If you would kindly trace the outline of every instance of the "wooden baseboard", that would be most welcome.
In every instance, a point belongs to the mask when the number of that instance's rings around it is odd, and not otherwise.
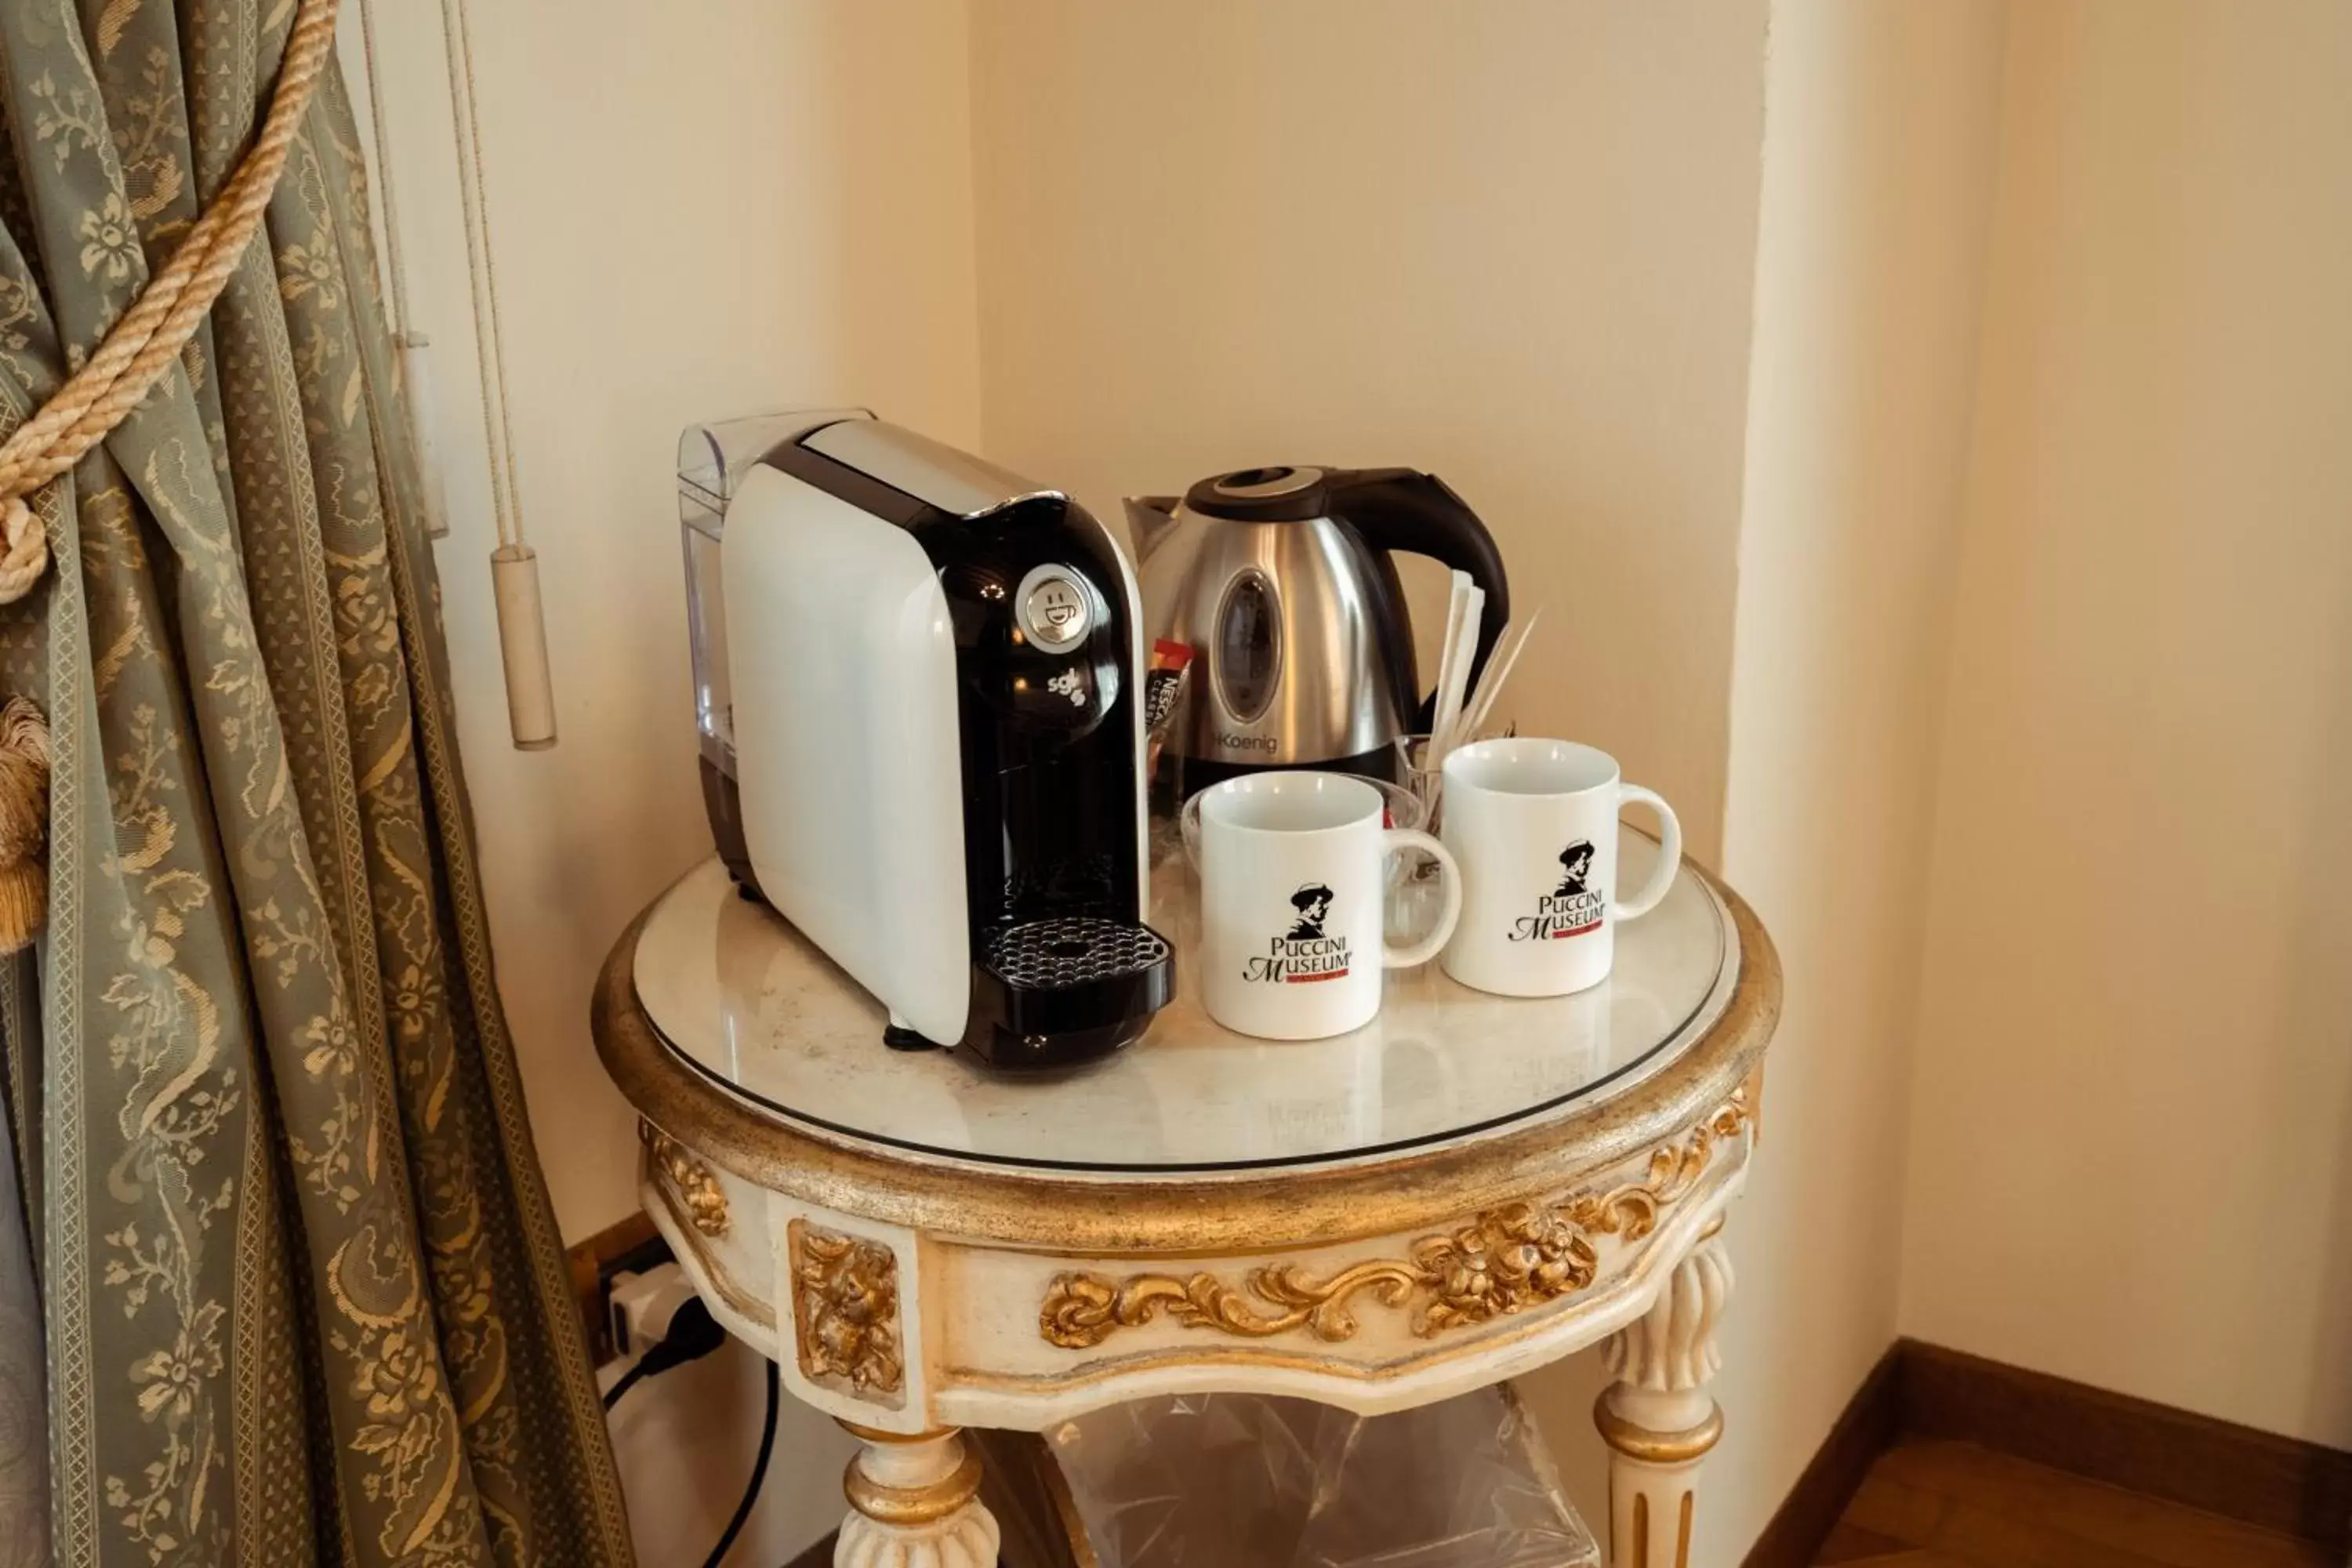
[[[2264,1432],[1906,1338],[1894,1344],[1864,1380],[1744,1561],[1746,1568],[1809,1568],[1878,1455],[1907,1437],[1964,1440],[2085,1478],[2316,1542],[2336,1552],[2352,1551],[2352,1453]]]
[[[2352,1454],[1936,1346],[1906,1340],[1899,1344],[1904,1427],[1911,1435],[1967,1440],[2071,1473],[2343,1550],[2352,1549]]]
[[[1901,1341],[1890,1347],[1863,1382],[1744,1560],[1746,1568],[1809,1568],[1876,1458],[1900,1438],[1902,1428],[1902,1371],[1906,1346]]]

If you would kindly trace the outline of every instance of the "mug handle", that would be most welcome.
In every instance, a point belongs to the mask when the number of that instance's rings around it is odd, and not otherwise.
[[[1644,804],[1654,812],[1662,826],[1659,858],[1648,881],[1638,893],[1629,898],[1621,898],[1612,917],[1622,921],[1635,920],[1654,910],[1669,889],[1678,871],[1682,854],[1682,836],[1678,819],[1670,805],[1658,794],[1640,786],[1622,783],[1619,791],[1619,809],[1629,804]]]
[[[1405,848],[1421,848],[1441,868],[1443,910],[1432,932],[1417,943],[1402,948],[1383,944],[1382,955],[1384,969],[1412,967],[1430,962],[1444,946],[1454,931],[1462,906],[1462,884],[1458,866],[1448,848],[1433,836],[1415,829],[1383,829],[1383,858]]]

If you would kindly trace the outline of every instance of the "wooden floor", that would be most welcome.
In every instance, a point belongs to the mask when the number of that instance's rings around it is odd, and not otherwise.
[[[2343,1563],[2315,1544],[2076,1477],[1973,1445],[1958,1442],[1907,1440],[1878,1459],[1816,1561],[1841,1568],[2345,1568]]]

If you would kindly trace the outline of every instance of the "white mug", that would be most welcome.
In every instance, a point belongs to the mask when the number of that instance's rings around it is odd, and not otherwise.
[[[1202,1003],[1213,1019],[1237,1033],[1278,1039],[1320,1038],[1359,1029],[1380,1011],[1384,969],[1413,966],[1433,958],[1453,932],[1463,898],[1460,874],[1445,847],[1424,832],[1382,827],[1383,795],[1364,780],[1334,773],[1285,771],[1243,775],[1202,792],[1200,797],[1201,954],[1198,970]],[[1424,852],[1440,864],[1444,903],[1433,931],[1410,947],[1389,947],[1384,939],[1387,857],[1410,847]]]
[[[1654,792],[1623,783],[1616,760],[1595,748],[1564,741],[1515,737],[1474,742],[1449,754],[1444,765],[1443,838],[1454,854],[1464,882],[1462,913],[1442,963],[1447,975],[1475,989],[1515,996],[1562,995],[1598,984],[1612,972],[1615,925],[1648,913],[1664,897],[1679,868],[1682,833],[1672,808]],[[1662,824],[1659,862],[1645,886],[1622,901],[1615,898],[1621,811],[1629,803],[1646,804]]]
[[[1403,829],[1417,829],[1425,826],[1424,804],[1405,787],[1387,781],[1366,778],[1361,781],[1381,795],[1385,813],[1382,826]],[[1213,785],[1191,795],[1177,814],[1177,821],[1186,861],[1197,874],[1200,868],[1200,823],[1202,803]]]

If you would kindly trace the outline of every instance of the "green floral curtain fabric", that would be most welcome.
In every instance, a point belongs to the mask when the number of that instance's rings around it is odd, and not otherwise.
[[[35,1354],[46,1360],[46,1450],[10,1469],[9,1422],[39,1429],[42,1390],[0,1386],[0,1560],[43,1539],[59,1564],[611,1564],[628,1561],[626,1526],[494,984],[413,450],[375,280],[361,145],[341,81],[323,82],[256,244],[176,372],[71,475],[38,498],[55,566],[31,597],[0,610],[0,686],[37,700],[52,723],[51,923],[34,952],[0,965],[7,1128],[29,1258],[0,1243],[0,1318],[37,1319],[0,1357],[0,1381]],[[19,424],[103,335],[230,172],[259,120],[294,7],[291,0],[9,0],[0,5],[0,430]]]

